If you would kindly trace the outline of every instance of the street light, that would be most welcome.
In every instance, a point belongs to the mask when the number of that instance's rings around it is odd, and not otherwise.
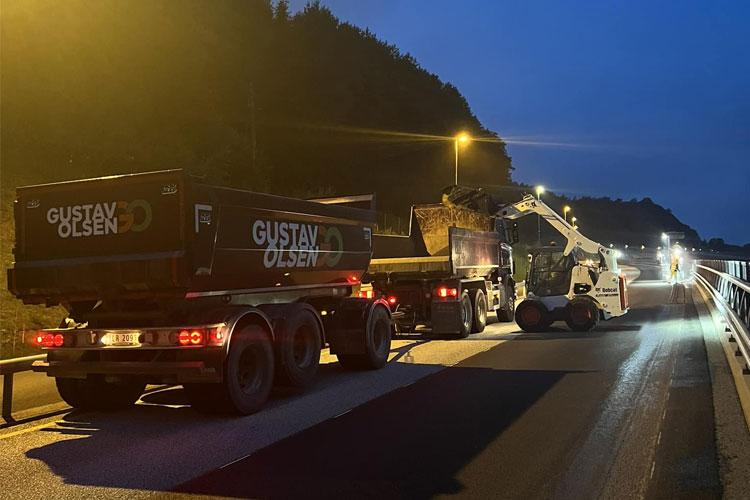
[[[545,190],[544,186],[540,185],[539,185],[535,187],[535,191],[538,199],[541,200],[541,196],[545,191]],[[541,217],[538,213],[537,215],[538,229],[538,243],[541,244]]]
[[[470,135],[466,132],[462,132],[455,136],[454,140],[455,154],[455,184],[458,185],[458,172],[459,150],[459,144],[464,144],[468,143],[471,139]]]
[[[571,209],[571,207],[566,205],[563,209],[564,215],[564,219],[567,223],[567,215],[568,213]]]

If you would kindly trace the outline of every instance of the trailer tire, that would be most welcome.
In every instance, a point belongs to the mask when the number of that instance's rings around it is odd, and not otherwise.
[[[306,308],[290,308],[290,315],[289,319],[279,324],[278,328],[274,328],[277,340],[275,352],[276,356],[275,364],[276,384],[282,386],[304,389],[312,385],[318,372],[322,339],[322,332],[319,322],[312,311]]]
[[[499,321],[504,322],[510,322],[514,320],[515,312],[515,290],[511,287],[507,287],[506,292],[506,302],[501,308],[497,309],[496,313]]]
[[[583,332],[591,330],[597,326],[599,319],[599,310],[593,300],[582,297],[575,297],[566,305],[565,322],[572,331]]]
[[[517,324],[523,331],[532,333],[545,331],[552,324],[552,318],[550,314],[542,303],[534,300],[523,300],[515,310],[515,319]]]
[[[248,415],[260,410],[268,398],[273,384],[274,372],[274,359],[272,343],[266,331],[258,325],[250,324],[238,332],[233,334],[230,341],[229,352],[224,363],[224,381],[218,384],[185,384],[184,388],[193,407],[198,411],[206,413],[230,413]]]
[[[383,305],[375,305],[372,309],[368,318],[365,333],[365,352],[362,354],[336,354],[340,363],[345,369],[352,370],[371,370],[378,369],[384,366],[387,362],[391,344],[391,319],[389,313]]]
[[[472,324],[471,333],[480,333],[484,331],[487,320],[487,299],[485,294],[480,288],[473,291],[471,299],[472,299],[473,312],[472,317]]]
[[[140,397],[145,389],[146,383],[136,379],[119,382],[106,382],[102,376],[90,376],[86,379],[64,378],[56,377],[56,385],[61,398],[72,407],[84,410],[113,411],[120,410],[133,405]]]

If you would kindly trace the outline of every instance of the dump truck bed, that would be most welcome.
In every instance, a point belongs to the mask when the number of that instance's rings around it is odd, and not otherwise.
[[[207,185],[179,169],[18,188],[15,207],[16,239],[14,268],[8,271],[9,290],[27,303],[47,303],[114,298],[192,297],[282,290],[323,288],[351,284],[358,281],[367,268],[371,255],[371,231],[376,218],[372,202],[369,210],[347,206],[347,199],[310,201]]]
[[[500,234],[496,231],[491,231],[495,221],[486,215],[470,210],[451,208],[440,205],[421,205],[413,207],[409,236],[393,235],[374,235],[374,257],[368,266],[367,275],[373,277],[380,275],[387,275],[391,278],[423,277],[425,274],[444,277],[466,277],[485,276],[500,265],[499,252]]]

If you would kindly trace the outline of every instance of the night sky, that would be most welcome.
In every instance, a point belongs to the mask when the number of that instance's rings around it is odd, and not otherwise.
[[[721,237],[732,244],[750,243],[750,161],[750,1],[585,1],[323,0],[338,18],[374,32],[378,37],[413,55],[425,69],[456,85],[484,125],[508,141],[517,181],[543,184],[553,191],[571,196],[599,195],[625,199],[647,197],[671,209],[684,222],[698,230],[702,238]],[[306,0],[292,0],[291,5],[296,12]]]

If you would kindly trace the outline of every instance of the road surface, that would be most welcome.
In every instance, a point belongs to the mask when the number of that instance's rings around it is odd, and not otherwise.
[[[180,388],[161,389],[146,396],[131,410],[117,414],[75,412],[0,430],[0,468],[3,472],[2,498],[132,497],[181,493],[237,497],[420,498],[451,495],[491,498],[674,498],[720,498],[722,491],[714,432],[713,403],[701,323],[690,293],[675,297],[669,284],[643,279],[631,284],[631,313],[601,325],[595,333],[577,334],[561,328],[542,334],[522,334],[514,324],[494,323],[482,334],[463,340],[396,340],[388,367],[377,372],[347,373],[326,353],[319,383],[307,394],[277,393],[264,411],[244,419],[200,416],[187,405]]]

